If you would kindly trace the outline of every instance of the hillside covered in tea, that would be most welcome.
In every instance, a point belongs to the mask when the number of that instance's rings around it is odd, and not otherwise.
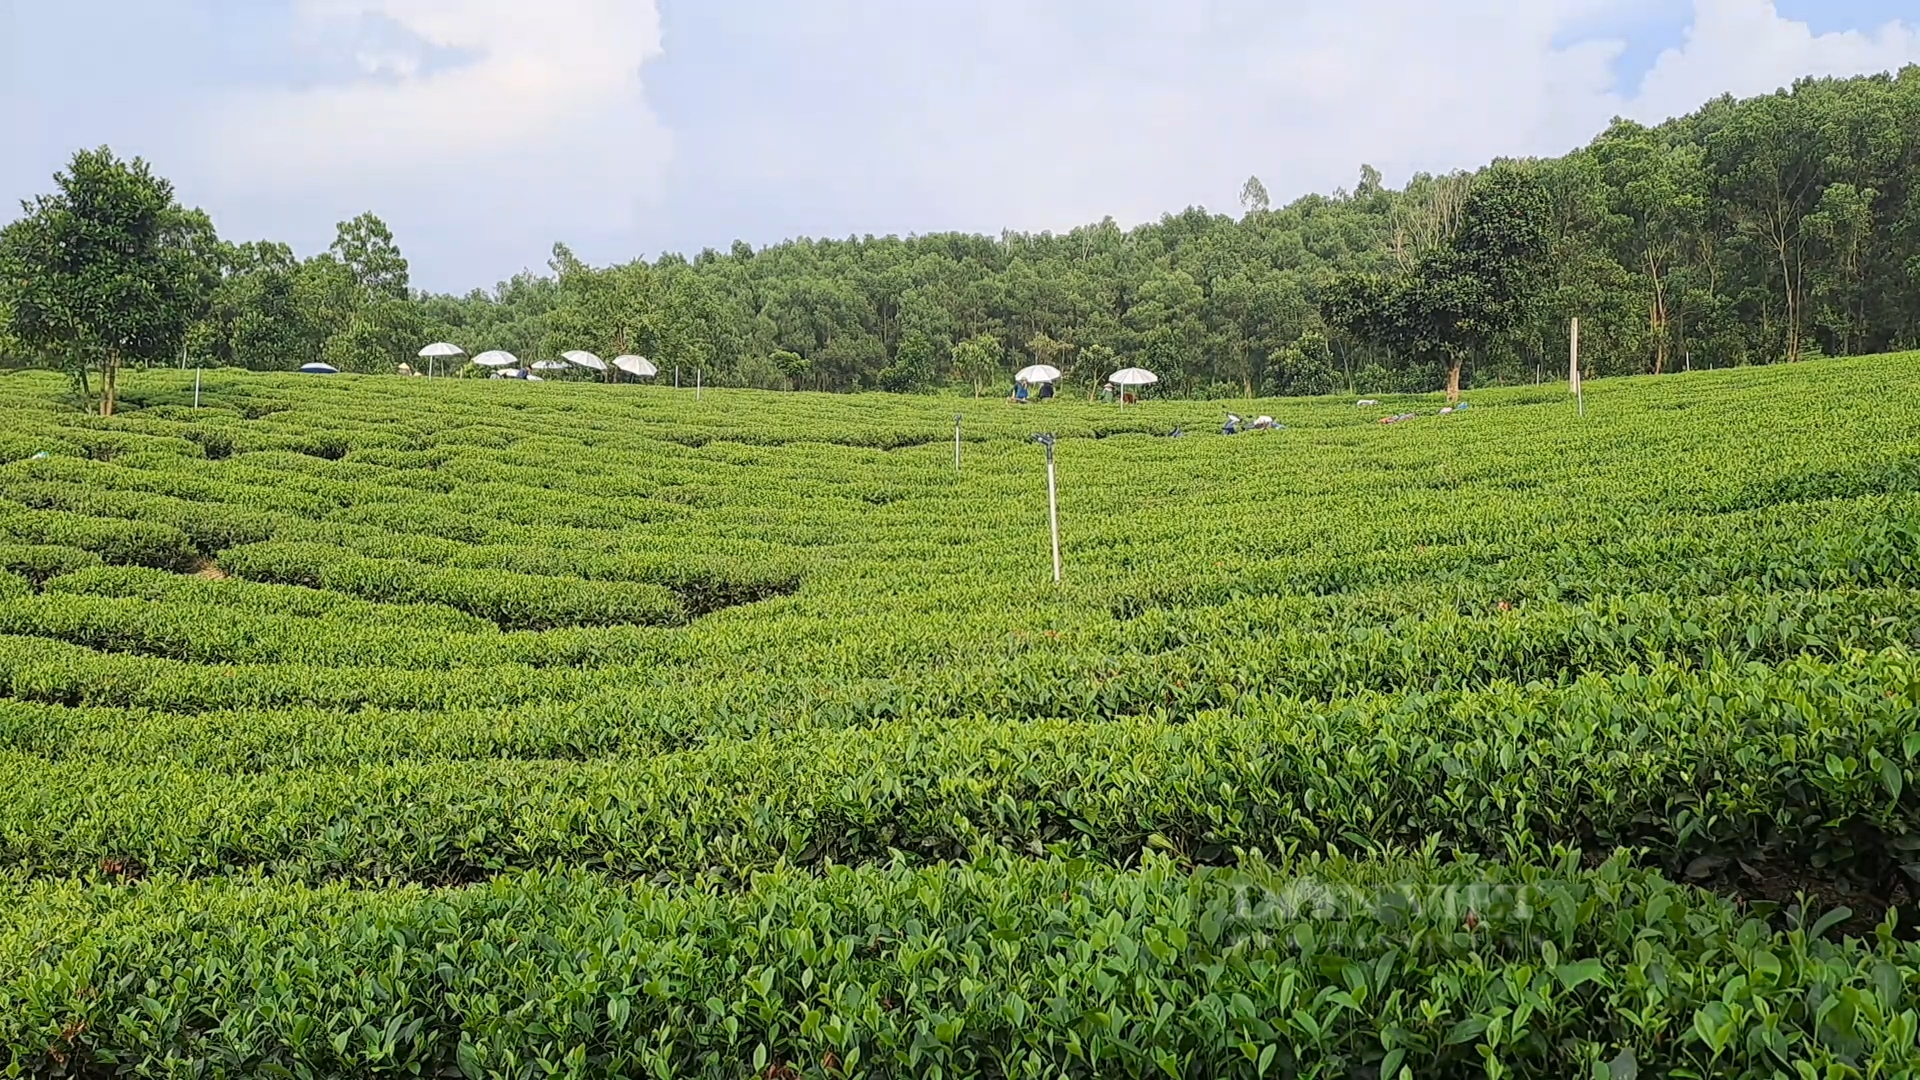
[[[608,385],[209,372],[195,409],[192,372],[128,372],[115,418],[86,415],[51,372],[0,376],[0,384],[0,1071],[8,1074],[620,1076],[1897,1076],[1919,1066],[1912,875],[1919,865],[1920,358],[1910,354],[1592,383],[1580,418],[1562,386],[1479,391],[1448,416],[1434,397],[1258,401],[1285,428],[1223,436],[1219,406],[1194,400],[1112,405]],[[1052,585],[1042,432],[1056,434],[1065,583]]]

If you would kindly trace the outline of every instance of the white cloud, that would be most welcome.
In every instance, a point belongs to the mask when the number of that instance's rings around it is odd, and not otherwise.
[[[1807,75],[1852,76],[1889,70],[1920,61],[1920,27],[1895,21],[1868,31],[1857,30],[1815,35],[1806,24],[1780,17],[1771,0],[1695,0],[1695,20],[1682,46],[1663,53],[1645,78],[1629,111],[1637,118],[1652,122],[1688,112],[1722,93],[1746,96],[1768,93]]]
[[[435,286],[485,283],[544,257],[546,243],[563,238],[597,261],[808,233],[1067,228],[1109,215],[1129,225],[1196,202],[1231,212],[1245,176],[1260,175],[1277,201],[1351,184],[1365,161],[1398,183],[1414,172],[1476,167],[1494,157],[1560,154],[1587,142],[1617,114],[1653,122],[1691,110],[1720,93],[1762,94],[1803,75],[1852,75],[1920,61],[1916,23],[1821,35],[1778,14],[1771,0],[1693,0],[1685,37],[1624,88],[1615,69],[1631,38],[1672,32],[1673,0],[1013,0],[912,4],[889,0],[685,0],[707,16],[674,22],[676,139],[647,106],[640,69],[663,52],[657,0],[297,0],[307,28],[333,40],[355,80],[225,98],[204,125],[215,206],[241,206],[250,231],[286,235],[275,221],[330,222],[369,207],[387,216]],[[343,38],[369,14],[399,25],[405,33]],[[436,67],[420,40],[475,58],[451,68]]]
[[[886,88],[896,140],[877,153],[855,150],[874,214],[899,206],[882,228],[917,211],[909,228],[1064,228],[1109,214],[1129,224],[1196,202],[1231,211],[1241,180],[1259,174],[1277,199],[1351,184],[1365,161],[1400,181],[1412,172],[1476,167],[1497,156],[1558,155],[1587,142],[1618,114],[1655,121],[1694,109],[1719,93],[1760,94],[1808,74],[1858,74],[1920,61],[1920,37],[1910,25],[1823,35],[1778,15],[1771,0],[1696,0],[1688,36],[1623,94],[1615,68],[1627,41],[1666,5],[1642,0],[1326,0],[1280,5],[1244,0],[1193,0],[1187,4],[1110,0],[1098,6],[1096,35],[1070,17],[1066,4],[975,3],[984,29],[964,43],[980,50],[963,76]],[[845,140],[805,125],[757,132],[754,155],[778,158],[785,174],[825,174],[849,164]],[[907,31],[888,41],[857,40],[860,51],[910,49]],[[853,44],[832,62],[855,63]]]
[[[671,151],[670,134],[651,112],[642,94],[641,66],[662,53],[658,12],[648,0],[302,0],[297,11],[307,40],[347,41],[370,17],[400,28],[402,40],[360,41],[345,50],[362,77],[297,89],[249,90],[220,99],[205,117],[203,151],[214,183],[243,199],[282,200],[310,195],[339,206],[407,207],[418,220],[491,212],[537,217],[552,236],[560,227],[623,225],[639,199],[655,196]],[[435,69],[422,44],[458,53],[462,62]]]

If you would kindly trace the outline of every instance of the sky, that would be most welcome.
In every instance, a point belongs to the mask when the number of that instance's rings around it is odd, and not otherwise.
[[[103,145],[147,159],[232,240],[281,239],[307,255],[329,244],[335,223],[372,209],[393,227],[418,287],[462,293],[544,265],[556,240],[594,264],[809,236],[1074,228],[1109,216],[1127,226],[1193,205],[1233,213],[1245,178],[1259,176],[1276,202],[1351,185],[1366,162],[1396,185],[1415,172],[1477,167],[1497,156],[1557,155],[1590,141],[1615,115],[1655,123],[1723,94],[1765,94],[1803,75],[1856,75],[1920,62],[1920,8],[1906,0],[892,0],[0,0],[0,220],[50,182],[74,149]]]

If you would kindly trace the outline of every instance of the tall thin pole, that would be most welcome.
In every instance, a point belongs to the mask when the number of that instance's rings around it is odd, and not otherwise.
[[[1034,441],[1040,442],[1046,449],[1048,488],[1048,502],[1052,557],[1053,579],[1056,586],[1062,582],[1062,569],[1057,508],[1057,484],[1054,451],[1055,439],[1051,433],[1034,436]]]
[[[194,397],[194,409],[200,409],[201,391],[201,369],[196,367],[195,372]]]
[[[1048,487],[1049,491],[1049,509],[1053,578],[1056,585],[1062,582],[1062,566],[1057,508],[1057,486],[1053,447],[1050,442],[1047,448]]]
[[[1570,371],[1576,396],[1578,416],[1584,418],[1584,405],[1583,384],[1579,372],[1579,319],[1575,317],[1571,320],[1570,341]]]
[[[957,473],[961,467],[961,427],[962,415],[956,415],[956,421],[954,441],[954,465]]]
[[[701,377],[702,373],[700,369],[696,369],[696,401],[700,400],[701,392]]]

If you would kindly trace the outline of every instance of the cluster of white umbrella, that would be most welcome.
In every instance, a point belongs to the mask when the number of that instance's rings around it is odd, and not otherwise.
[[[612,369],[637,378],[651,378],[658,374],[655,364],[643,357],[630,355],[617,356],[610,364],[593,353],[583,350],[568,350],[557,359],[540,360],[525,365],[512,353],[502,350],[490,350],[473,357],[471,364],[492,370],[491,378],[514,378],[540,382],[545,377],[535,372],[554,372],[578,368],[606,374]],[[464,349],[443,342],[430,345],[420,351],[420,356],[428,359],[464,355]]]
[[[1109,385],[1125,390],[1152,385],[1158,383],[1158,375],[1148,370],[1136,367],[1128,367],[1112,373],[1106,380]],[[1037,364],[1023,368],[1015,374],[1015,381],[1022,384],[1033,385],[1058,382],[1063,376],[1058,368],[1044,364]]]
[[[653,378],[659,373],[656,365],[644,357],[629,354],[616,357],[610,363],[585,350],[568,350],[557,359],[541,360],[525,366],[513,353],[502,350],[490,350],[473,357],[471,363],[492,370],[492,378],[515,378],[538,381],[544,378],[534,372],[554,372],[576,367],[605,374],[617,371],[636,378]],[[1128,367],[1108,375],[1107,384],[1124,390],[1157,384],[1159,376],[1144,368]],[[1022,369],[1015,374],[1016,382],[1028,385],[1057,383],[1064,376],[1058,368],[1045,364],[1035,364]],[[436,342],[421,349],[417,356],[428,361],[429,375],[438,362],[465,355],[465,350],[448,342]],[[316,363],[305,366],[300,370],[313,373],[332,373],[330,366]]]

